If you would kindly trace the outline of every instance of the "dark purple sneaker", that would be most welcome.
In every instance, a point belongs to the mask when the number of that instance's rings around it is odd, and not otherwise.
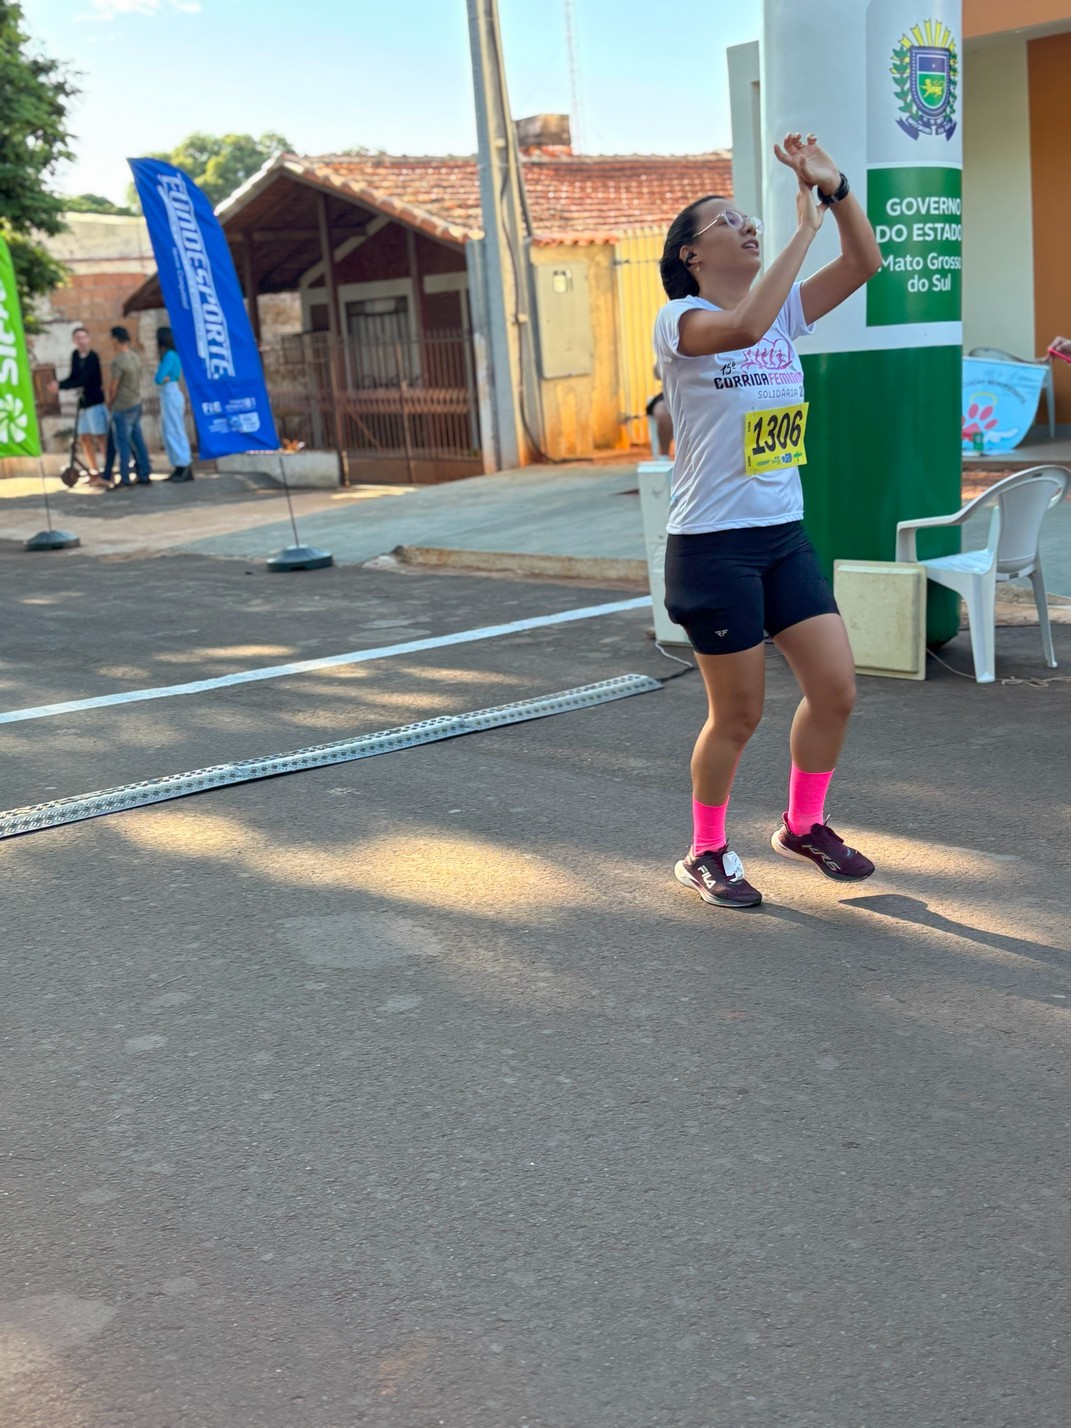
[[[756,907],[762,903],[762,895],[745,880],[742,862],[727,846],[718,851],[706,851],[698,855],[690,853],[675,865],[675,876],[682,885],[696,890],[707,903],[721,907],[739,909]]]
[[[874,864],[859,852],[847,846],[827,823],[813,825],[808,834],[798,835],[791,832],[785,813],[781,825],[772,837],[771,844],[775,852],[786,858],[812,863],[827,877],[837,880],[859,881],[870,876],[875,872]]]

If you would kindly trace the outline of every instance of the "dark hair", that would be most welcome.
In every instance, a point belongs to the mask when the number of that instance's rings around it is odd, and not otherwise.
[[[679,257],[680,248],[696,238],[697,214],[701,206],[712,199],[728,200],[723,195],[709,194],[694,201],[675,218],[669,227],[660,264],[660,275],[665,292],[670,300],[699,294],[698,282]]]
[[[117,325],[110,328],[110,334],[113,339],[121,343],[128,343],[132,340],[128,329],[122,326]]]
[[[161,354],[169,350],[176,350],[176,346],[172,329],[168,326],[162,326],[157,329],[156,338],[159,350]]]
[[[88,335],[90,335],[87,327],[83,324],[79,324],[73,328],[71,334],[72,338],[80,332],[84,332]]]

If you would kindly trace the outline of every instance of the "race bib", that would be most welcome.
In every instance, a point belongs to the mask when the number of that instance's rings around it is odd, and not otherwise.
[[[745,415],[744,449],[745,455],[745,475],[752,477],[789,466],[806,464],[805,433],[809,402],[804,402],[793,406],[751,411]]]

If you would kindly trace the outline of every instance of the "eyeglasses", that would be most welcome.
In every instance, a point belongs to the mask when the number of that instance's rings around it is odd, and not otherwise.
[[[739,231],[749,224],[754,230],[757,235],[763,234],[765,225],[761,218],[744,214],[732,208],[723,211],[693,236],[697,238],[721,221],[734,230]]]

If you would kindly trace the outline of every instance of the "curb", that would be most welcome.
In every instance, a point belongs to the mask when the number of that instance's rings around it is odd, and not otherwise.
[[[430,568],[443,568],[479,573],[489,573],[562,579],[637,583],[647,588],[648,574],[646,561],[641,559],[484,551],[405,545],[398,545],[390,554],[406,565]]]

